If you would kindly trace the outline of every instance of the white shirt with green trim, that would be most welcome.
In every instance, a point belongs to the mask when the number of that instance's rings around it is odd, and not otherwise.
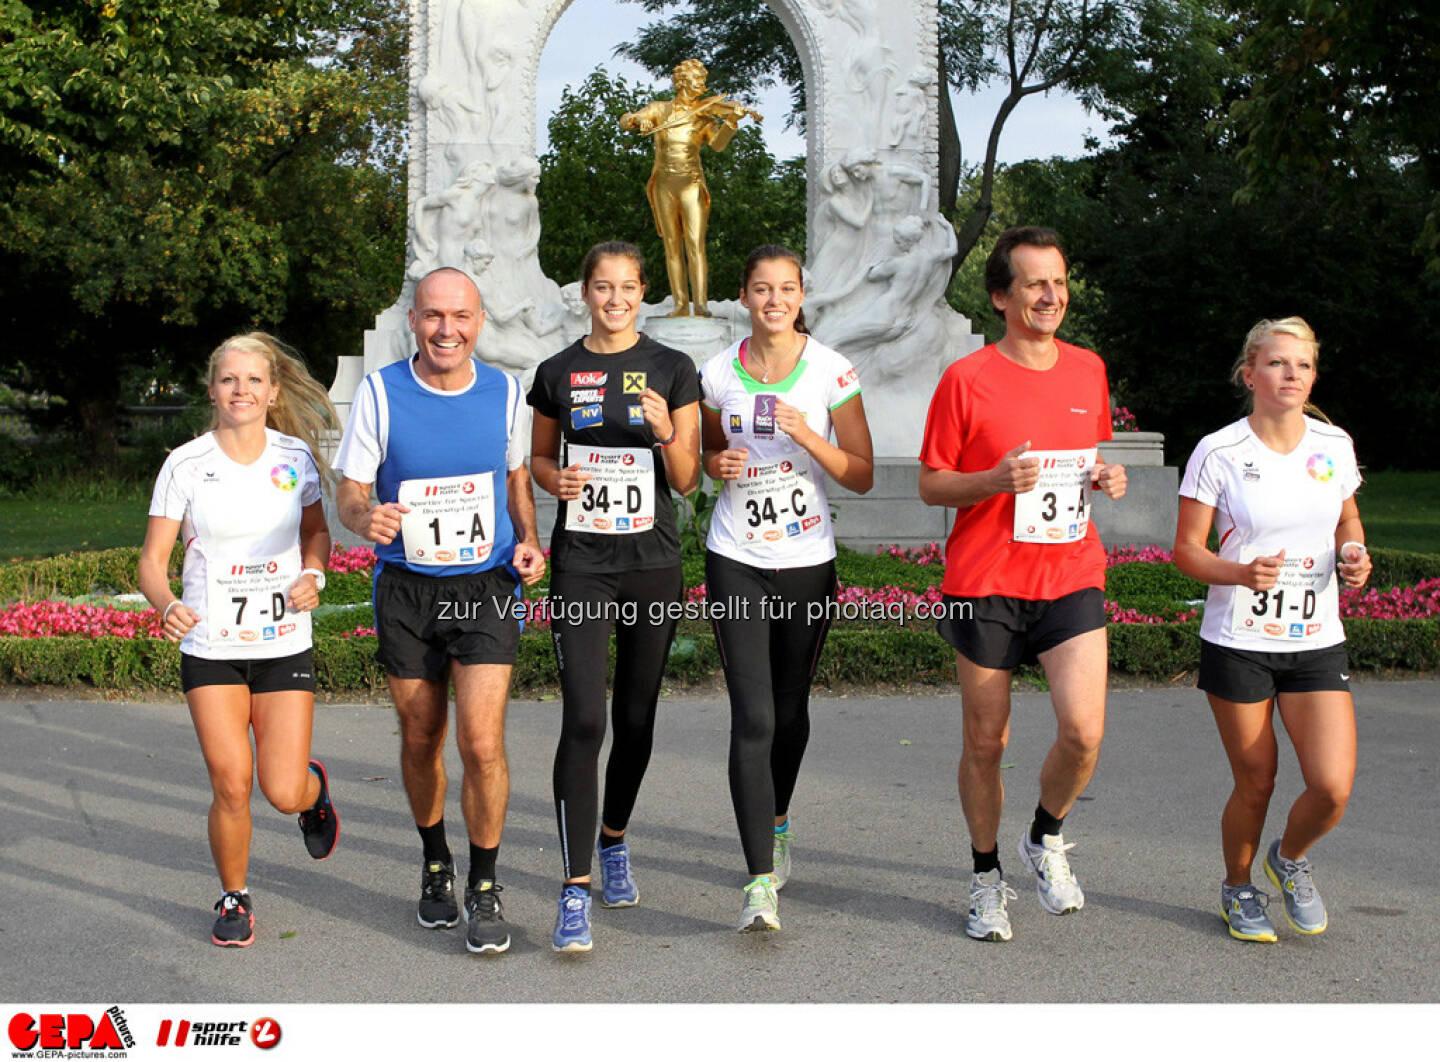
[[[747,469],[739,480],[727,482],[717,497],[706,548],[730,559],[761,568],[791,568],[818,565],[833,559],[836,553],[823,469],[773,421],[777,399],[800,410],[809,426],[824,439],[832,435],[831,411],[861,394],[858,377],[850,361],[809,336],[794,370],[782,381],[761,384],[741,366],[738,343],[711,358],[701,369],[702,401],[707,408],[719,414],[728,449],[748,449]]]

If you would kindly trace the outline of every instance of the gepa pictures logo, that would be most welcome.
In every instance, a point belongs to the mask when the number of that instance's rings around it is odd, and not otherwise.
[[[37,1015],[21,1012],[12,1016],[7,1027],[10,1043],[21,1052],[39,1051],[34,1057],[49,1057],[45,1053],[64,1049],[72,1052],[84,1049],[93,1053],[115,1051],[121,1057],[136,1045],[122,1011],[118,1006],[112,1006],[97,1017],[82,1013],[59,1013],[43,1012]]]

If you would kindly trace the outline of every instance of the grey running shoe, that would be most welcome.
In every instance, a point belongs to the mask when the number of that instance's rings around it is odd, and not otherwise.
[[[455,926],[461,919],[454,892],[455,871],[452,862],[431,861],[424,864],[422,871],[422,892],[417,908],[417,918],[420,925],[426,928],[447,928]]]
[[[1250,883],[1234,886],[1222,884],[1221,893],[1221,915],[1228,927],[1230,935],[1236,939],[1246,941],[1273,942],[1277,940],[1275,929],[1266,912],[1269,900],[1268,895],[1260,892]]]
[[[774,833],[773,848],[773,867],[774,887],[778,892],[786,884],[791,872],[791,845],[794,836],[793,827],[788,821],[785,828]]]
[[[1064,844],[1062,835],[1043,835],[1041,845],[1031,844],[1028,829],[1020,838],[1018,852],[1025,866],[1036,875],[1036,891],[1042,906],[1051,914],[1062,915],[1080,910],[1084,905],[1084,895],[1070,868],[1066,854],[1075,844]]]
[[[482,880],[475,888],[466,888],[464,910],[468,925],[466,946],[468,951],[475,953],[503,953],[509,948],[511,941],[508,929],[503,918],[499,893],[504,890],[496,881]]]
[[[212,941],[215,945],[225,947],[247,947],[253,943],[253,902],[248,892],[229,891],[223,894],[221,900],[215,904],[215,909],[221,912],[212,929]]]
[[[1011,940],[1013,934],[1007,911],[1007,900],[1017,898],[1017,893],[1002,879],[1000,870],[996,869],[979,874],[973,874],[970,887],[970,904],[966,927],[966,934],[977,940],[998,942]]]
[[[781,928],[778,916],[778,901],[773,880],[770,876],[759,876],[744,887],[744,902],[737,929],[741,932],[766,931],[777,931]]]
[[[1316,935],[1324,932],[1328,925],[1328,918],[1324,904],[1313,882],[1310,862],[1304,857],[1293,861],[1280,856],[1279,849],[1281,841],[1277,839],[1269,848],[1264,863],[1266,875],[1280,891],[1284,900],[1287,920],[1297,932],[1308,935]]]

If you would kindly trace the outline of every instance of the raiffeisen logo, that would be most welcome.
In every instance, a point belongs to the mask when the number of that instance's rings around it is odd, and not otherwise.
[[[41,1013],[37,1015],[21,1012],[12,1016],[7,1027],[10,1042],[17,1049],[12,1058],[124,1058],[135,1043],[123,1013],[118,1006],[112,1006],[97,1018],[83,1013]]]

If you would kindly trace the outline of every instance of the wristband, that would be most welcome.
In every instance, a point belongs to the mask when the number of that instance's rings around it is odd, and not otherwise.
[[[317,592],[325,589],[327,583],[325,572],[321,569],[313,567],[307,567],[302,569],[301,575],[311,575],[316,582]]]
[[[1352,540],[1342,544],[1337,554],[1337,558],[1342,562],[1349,563],[1355,563],[1344,561],[1344,555],[1346,550],[1352,546],[1358,548],[1362,556],[1368,553],[1368,549],[1364,543]]]
[[[162,626],[167,621],[170,610],[182,602],[180,598],[175,598],[165,608],[162,613]]]
[[[663,448],[667,447],[675,442],[679,430],[672,424],[672,432],[669,438],[663,441],[656,441],[654,445],[658,448]]]

